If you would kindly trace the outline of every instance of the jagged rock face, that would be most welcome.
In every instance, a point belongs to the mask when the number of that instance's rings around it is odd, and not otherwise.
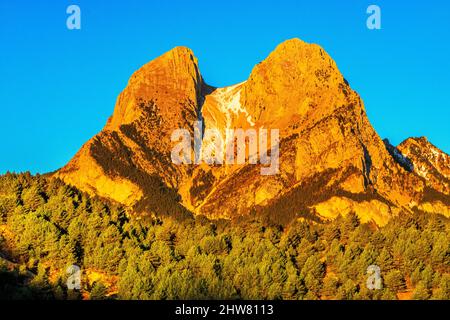
[[[324,217],[332,216],[331,211],[336,211],[335,199],[341,199],[345,193],[348,204],[346,210],[360,211],[361,216],[368,220],[374,219],[380,223],[385,222],[394,213],[390,208],[409,207],[418,201],[423,185],[421,181],[402,168],[394,161],[381,140],[369,123],[361,100],[342,76],[333,61],[320,47],[292,39],[282,44],[264,61],[255,67],[248,81],[235,87],[219,90],[232,93],[232,98],[226,99],[237,111],[228,126],[279,128],[281,133],[280,174],[275,177],[261,177],[257,167],[246,167],[233,172],[217,185],[198,208],[199,212],[216,217],[228,217],[234,214],[244,214],[254,207],[269,216],[280,215],[291,217],[312,211]],[[208,96],[203,110],[207,126],[221,126],[226,122],[220,117],[225,113],[219,108],[210,108]],[[381,202],[368,207],[376,207],[373,213],[356,204],[361,197],[374,202]],[[322,180],[313,187],[304,185],[306,181]],[[232,203],[224,208],[222,203]],[[344,215],[345,210],[338,206]]]
[[[248,80],[242,88],[242,102],[253,117],[256,124],[283,129],[288,133],[296,127],[307,128],[332,114],[337,109],[344,105],[357,104],[359,99],[351,90],[332,59],[318,45],[311,45],[295,39],[281,44],[262,62],[254,68]]]
[[[197,61],[189,49],[177,48],[147,64],[133,75],[127,87],[119,97],[114,114],[102,132],[88,142],[67,166],[61,169],[56,176],[86,191],[112,199],[146,212],[184,213],[188,211],[214,218],[229,218],[256,213],[278,222],[285,222],[304,216],[314,219],[330,219],[354,210],[364,220],[384,224],[392,217],[404,211],[420,210],[448,214],[450,203],[448,196],[448,176],[450,168],[448,156],[436,148],[416,141],[405,141],[398,149],[381,140],[369,122],[361,99],[350,87],[339,71],[335,63],[322,48],[294,39],[280,44],[270,56],[255,67],[247,81],[231,87],[213,88],[204,83],[199,71]],[[194,121],[203,119],[205,129],[217,128],[225,141],[228,128],[280,129],[280,167],[278,175],[264,176],[260,174],[260,165],[174,165],[169,157],[173,144],[170,139],[173,129],[186,128],[193,134]],[[432,189],[440,194],[439,202],[424,201]]]
[[[424,137],[420,138],[410,138],[402,142],[398,147],[403,156],[410,160],[413,164],[413,171],[425,180],[427,186],[449,196],[450,192],[450,157],[433,145]]]
[[[426,186],[419,204],[419,209],[426,212],[440,212],[446,216],[450,216],[450,157],[439,149],[430,143],[424,136],[420,138],[411,138],[407,139],[398,146],[398,150],[409,160],[413,163],[413,172],[422,179]]]
[[[161,211],[163,206],[176,207],[176,211],[186,211],[178,204],[179,196],[176,191],[180,183],[191,169],[173,165],[171,160],[170,153],[172,147],[171,134],[175,127],[185,128],[193,132],[193,126],[200,109],[203,82],[198,69],[197,61],[190,49],[178,47],[149,63],[133,74],[126,89],[119,95],[114,113],[102,131],[84,145],[75,157],[55,175],[64,181],[90,193],[115,200],[129,206],[140,206],[143,210],[150,203],[150,210]]]
[[[143,118],[154,117],[158,129],[168,129],[172,130],[175,125],[184,125],[183,121],[187,116],[198,113],[203,82],[199,72],[197,59],[189,48],[177,47],[146,65],[132,75],[126,88],[119,96],[114,113],[106,126],[105,130],[118,130],[121,125],[132,124]],[[150,108],[148,104],[151,100],[157,106],[157,110]]]

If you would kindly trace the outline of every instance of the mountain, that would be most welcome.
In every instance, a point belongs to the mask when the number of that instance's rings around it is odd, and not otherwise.
[[[285,223],[298,218],[329,220],[353,211],[365,222],[374,222],[379,225],[385,225],[391,217],[404,213],[422,211],[450,216],[449,174],[450,170],[449,156],[423,139],[408,139],[397,147],[381,139],[369,122],[362,100],[342,75],[333,60],[320,46],[293,39],[281,44],[263,61],[255,66],[247,81],[230,87],[216,88],[206,84],[200,73],[198,62],[190,48],[178,47],[150,62],[134,73],[125,89],[119,96],[112,116],[102,131],[87,142],[69,163],[53,175],[63,181],[89,193],[117,201],[140,213],[182,215],[204,215],[210,218],[232,219],[255,214],[278,223]],[[261,175],[261,164],[209,165],[205,163],[180,165],[173,163],[171,153],[174,146],[171,136],[175,129],[186,129],[192,138],[196,136],[196,121],[202,121],[202,131],[216,128],[223,140],[227,139],[227,129],[279,129],[279,172],[275,175]],[[205,134],[201,143],[208,147]],[[274,152],[270,148],[260,151]]]

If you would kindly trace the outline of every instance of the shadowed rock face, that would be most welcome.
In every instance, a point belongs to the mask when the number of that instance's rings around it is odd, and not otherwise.
[[[331,219],[354,210],[364,221],[373,221],[381,225],[397,214],[419,210],[449,215],[449,180],[450,165],[448,155],[421,139],[408,139],[397,148],[381,140],[370,124],[360,97],[350,87],[331,58],[321,47],[294,39],[280,44],[264,61],[255,66],[248,80],[240,84],[224,88],[214,88],[207,85],[201,77],[197,61],[190,49],[178,47],[142,67],[131,78],[127,87],[119,96],[113,115],[100,133],[87,142],[70,162],[54,175],[86,192],[115,200],[133,208],[136,212],[179,215],[200,214],[213,218],[232,218],[257,213],[277,223],[303,217],[319,220]],[[224,139],[227,129],[280,129],[280,169],[278,175],[264,176],[260,174],[260,165],[174,165],[170,156],[174,143],[170,140],[173,129],[187,128],[193,137],[195,121],[199,119],[204,120],[204,129],[217,128]],[[403,160],[408,159],[409,168]]]

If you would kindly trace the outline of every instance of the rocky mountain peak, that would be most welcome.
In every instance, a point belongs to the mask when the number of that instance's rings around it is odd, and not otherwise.
[[[402,154],[414,163],[414,172],[426,181],[427,186],[438,191],[448,195],[450,194],[450,156],[429,142],[426,137],[414,137],[406,139],[398,147]]]
[[[319,45],[309,44],[298,39],[292,39],[282,43],[262,62],[255,66],[248,80],[242,88],[242,104],[246,106],[249,113],[255,115],[255,121],[265,125],[286,128],[294,121],[301,122],[305,125],[312,124],[329,115],[343,105],[359,104],[359,99],[350,88],[347,82],[342,76],[335,63]]]
[[[117,129],[120,125],[129,124],[139,119],[146,110],[142,108],[146,106],[151,102],[158,104],[160,112],[170,120],[176,117],[185,110],[185,112],[197,112],[203,84],[198,65],[197,59],[189,48],[183,47],[177,47],[148,63],[142,67],[132,75],[127,86],[123,92],[119,95],[113,115],[107,125],[107,129],[112,130]]]
[[[254,67],[248,80],[242,83],[224,88],[214,88],[207,85],[201,76],[197,60],[189,48],[178,47],[153,60],[135,72],[117,101],[113,115],[103,130],[85,144],[73,159],[63,168],[57,172],[55,176],[87,192],[123,203],[135,212],[150,214],[197,214],[215,218],[233,219],[255,213],[279,223],[301,218],[323,221],[355,211],[363,221],[373,221],[381,226],[394,216],[419,210],[450,215],[449,182],[449,157],[424,139],[409,139],[396,148],[380,138],[370,123],[359,95],[353,91],[333,60],[320,46],[293,39],[282,43],[263,61]],[[194,132],[194,123],[200,119],[204,121],[204,129],[216,128],[225,136],[227,129],[278,129],[280,133],[279,170],[276,175],[266,176],[260,174],[260,165],[176,165],[171,160],[172,141],[171,134],[176,129],[188,129],[190,133]]]

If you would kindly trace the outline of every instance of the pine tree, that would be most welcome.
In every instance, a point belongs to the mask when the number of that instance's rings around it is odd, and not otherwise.
[[[431,240],[427,235],[423,234],[422,235],[418,241],[416,241],[415,245],[415,249],[411,250],[411,252],[413,252],[415,257],[422,261],[425,261],[429,259],[432,248],[432,244]]]
[[[339,300],[352,300],[357,293],[358,292],[358,288],[356,284],[353,280],[349,279],[340,287],[339,287],[336,298]]]
[[[350,212],[344,217],[343,226],[344,231],[347,236],[357,228],[360,224],[360,220],[356,213],[352,211],[353,212]]]
[[[440,267],[438,266],[446,267],[450,267],[450,240],[448,236],[444,233],[439,233],[437,237],[434,240],[433,244],[433,248],[431,252],[431,260],[434,267]]]
[[[377,254],[373,245],[369,243],[365,247],[357,262],[358,268],[360,268],[360,270],[365,270],[376,261],[376,258]]]
[[[392,255],[387,248],[383,248],[380,254],[376,260],[376,264],[381,268],[382,273],[387,273],[393,269],[394,267],[394,260]]]
[[[381,300],[397,300],[397,297],[395,293],[390,290],[390,289],[387,288],[383,290],[383,292],[381,296]]]
[[[423,282],[419,282],[416,287],[413,295],[413,299],[418,300],[427,300],[430,298],[431,294],[430,290],[427,287]]]
[[[421,273],[421,280],[422,280],[424,285],[429,289],[431,289],[433,284],[434,276],[434,272],[432,268],[428,265],[427,265],[423,271]]]
[[[32,279],[31,283],[31,287],[35,290],[37,295],[36,298],[42,300],[53,299],[52,288],[49,281],[48,276],[48,268],[44,267],[41,263],[38,266],[38,272],[36,276]]]
[[[41,206],[46,203],[45,202],[45,198],[43,196],[43,192],[41,188],[37,185],[35,185],[30,188],[23,191],[22,196],[23,201],[25,206],[28,210],[35,211]]]
[[[340,285],[339,279],[337,277],[333,276],[326,276],[323,282],[322,295],[326,297],[332,297],[332,298],[336,296],[338,288]]]
[[[320,261],[319,256],[316,254],[308,258],[304,266],[301,271],[301,276],[305,277],[308,275],[312,275],[314,278],[319,279],[323,279],[325,272],[325,268],[324,263]]]
[[[326,229],[324,233],[324,237],[326,241],[330,244],[334,241],[332,240],[340,240],[341,234],[340,230],[338,226],[334,224],[330,224]]]
[[[421,280],[421,278],[422,266],[417,266],[413,272],[410,277],[412,286],[416,286]]]
[[[433,299],[442,300],[450,300],[450,275],[448,274],[444,274],[441,278],[439,285],[437,289],[434,293],[433,295]]]
[[[388,272],[384,278],[384,282],[385,284],[391,291],[396,292],[400,292],[406,288],[406,285],[405,280],[402,274],[399,270],[393,270],[389,272]]]
[[[93,300],[103,300],[107,299],[107,289],[105,285],[101,282],[95,282],[92,287],[92,288],[90,292],[90,299]]]

